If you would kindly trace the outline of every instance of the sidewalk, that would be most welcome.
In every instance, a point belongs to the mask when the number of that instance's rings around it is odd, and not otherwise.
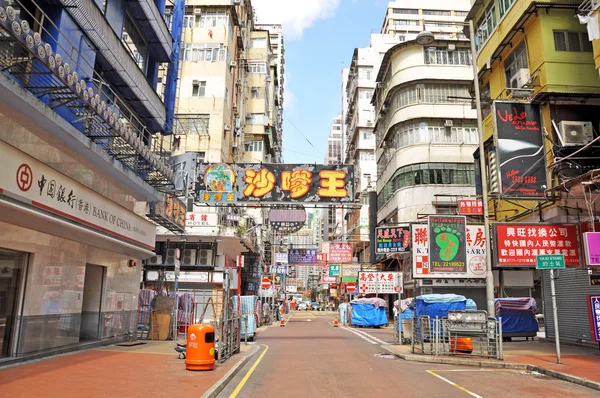
[[[561,345],[561,364],[556,364],[555,343],[536,341],[514,341],[504,343],[503,347],[504,357],[503,361],[489,359],[472,356],[443,356],[437,357],[429,355],[413,354],[410,345],[389,345],[383,347],[390,352],[405,360],[412,361],[457,365],[489,367],[524,368],[528,365],[534,366],[531,370],[543,371],[549,375],[585,385],[585,381],[591,381],[593,385],[586,385],[592,388],[600,389],[600,351],[596,348],[584,348]]]
[[[173,342],[149,341],[145,344],[130,347],[110,346],[41,360],[0,370],[0,382],[3,396],[20,397],[116,397],[120,396],[133,397],[199,397],[216,383],[237,363],[245,357],[244,352],[249,350],[253,346],[241,344],[241,354],[235,355],[222,365],[215,364],[215,370],[207,372],[194,372],[186,370],[184,360],[180,360],[173,348]]]

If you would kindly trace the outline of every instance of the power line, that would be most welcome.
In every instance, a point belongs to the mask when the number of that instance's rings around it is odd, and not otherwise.
[[[302,152],[292,150],[285,148],[282,149],[285,151],[286,151],[303,155],[320,159],[323,159],[319,156],[317,156],[309,154]]]
[[[323,156],[323,159],[326,156],[313,145],[313,144],[299,128],[287,117],[285,116],[283,117],[293,126],[316,151]]]

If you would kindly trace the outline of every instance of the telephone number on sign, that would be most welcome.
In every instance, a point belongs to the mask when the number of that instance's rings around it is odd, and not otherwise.
[[[535,176],[512,176],[512,183],[528,183],[535,184],[537,179],[537,177]]]
[[[431,264],[435,267],[465,267],[465,263],[463,262],[432,262]]]

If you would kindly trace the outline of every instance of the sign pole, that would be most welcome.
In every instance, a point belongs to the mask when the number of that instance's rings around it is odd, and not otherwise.
[[[557,310],[556,298],[555,285],[555,274],[554,269],[550,269],[551,291],[553,312],[553,316],[555,335],[556,352],[557,360],[557,364],[561,364],[560,342],[559,339],[558,319]]]
[[[403,283],[401,273],[398,273],[397,279],[398,289],[398,304],[397,315],[397,319],[394,319],[394,323],[398,322],[398,344],[401,345],[402,343],[401,328],[400,330],[401,324],[401,307],[400,303],[402,291],[403,289],[401,288]],[[393,326],[396,327],[396,325]]]

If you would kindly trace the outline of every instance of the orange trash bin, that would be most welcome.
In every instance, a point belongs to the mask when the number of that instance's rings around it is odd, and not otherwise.
[[[207,325],[199,325],[195,324],[189,326],[187,335],[186,356],[185,364],[187,370],[213,370],[215,362],[215,331],[213,326]]]

